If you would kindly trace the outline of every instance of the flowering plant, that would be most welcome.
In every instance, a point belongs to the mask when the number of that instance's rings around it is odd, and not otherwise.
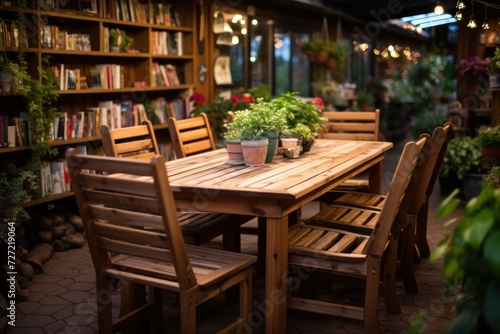
[[[477,56],[472,56],[465,59],[460,60],[457,65],[457,69],[460,75],[464,76],[469,79],[472,78],[484,75],[488,73],[489,63],[489,58],[484,59]]]
[[[478,133],[477,138],[477,139],[482,147],[489,147],[500,146],[500,125],[494,127],[488,126],[481,126]]]

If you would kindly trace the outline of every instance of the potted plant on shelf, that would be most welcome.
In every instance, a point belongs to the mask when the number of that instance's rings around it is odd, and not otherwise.
[[[439,176],[439,182],[442,195],[449,195],[453,190],[457,188],[463,191],[466,199],[472,198],[480,191],[482,178],[484,171],[481,148],[477,139],[469,137],[460,137],[458,138],[453,138],[450,142],[445,153]]]
[[[457,67],[458,72],[464,79],[465,86],[465,90],[472,93],[476,93],[487,85],[487,81],[486,76],[488,74],[489,66],[489,59],[484,59],[478,56],[472,56],[465,59],[460,60],[456,67]]]
[[[490,88],[500,88],[500,48],[497,47],[493,56],[489,58],[489,82]]]
[[[480,127],[477,137],[477,139],[482,149],[484,164],[485,168],[491,168],[496,165],[500,165],[500,125],[494,127],[488,126],[484,126]]]
[[[485,187],[476,199],[467,201],[463,216],[445,223],[446,226],[453,222],[458,222],[454,228],[451,235],[446,235],[432,252],[430,260],[434,261],[444,255],[443,272],[448,282],[448,287],[447,291],[457,293],[455,305],[456,315],[447,328],[447,333],[491,333],[498,332],[498,313],[496,308],[500,297],[500,262],[497,255],[500,250],[500,216],[497,211],[500,206],[500,189]],[[454,212],[460,202],[454,192],[438,207],[437,216],[439,220]]]

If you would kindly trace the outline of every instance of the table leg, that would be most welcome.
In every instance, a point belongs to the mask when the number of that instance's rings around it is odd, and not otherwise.
[[[264,303],[265,317],[265,333],[286,333],[287,295],[287,287],[286,282],[287,276],[288,254],[288,216],[276,219],[274,218],[268,218],[266,224],[266,261],[265,284],[265,299]]]
[[[375,164],[369,168],[368,173],[369,171],[369,192],[375,194],[381,194],[382,190],[382,159],[380,162]]]

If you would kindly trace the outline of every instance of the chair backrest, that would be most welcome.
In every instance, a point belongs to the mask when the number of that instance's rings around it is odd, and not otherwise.
[[[172,271],[163,271],[158,273],[158,277],[171,280],[181,288],[189,288],[196,285],[196,278],[191,268],[180,227],[177,220],[175,203],[169,184],[164,158],[160,155],[155,155],[150,161],[92,155],[79,155],[75,149],[67,149],[66,154],[67,164],[79,209],[84,225],[87,240],[96,271],[127,270],[120,267],[120,260],[127,256],[133,256],[148,262],[160,260],[171,259],[174,264]]]
[[[423,166],[422,160],[426,157],[421,153],[425,152],[424,147],[428,141],[429,134],[421,138],[416,142],[411,141],[405,144],[386,196],[385,203],[381,211],[371,237],[362,252],[374,256],[382,256],[382,255],[395,224],[399,222],[397,218],[401,211],[400,209],[405,205],[404,200],[411,201],[411,196],[409,196],[407,190],[414,173],[418,174]]]
[[[100,128],[100,134],[104,149],[106,155],[114,157],[126,157],[138,159],[149,160],[154,155],[159,154],[159,150],[151,121],[144,121],[138,126],[128,127],[113,129],[106,125],[102,125]]]
[[[167,120],[169,130],[175,153],[177,158],[181,158],[199,153],[217,149],[216,148],[209,122],[206,114],[202,113],[198,116],[193,118],[178,120],[172,117]]]
[[[404,214],[417,215],[424,202],[431,194],[438,175],[440,167],[442,163],[446,149],[451,138],[453,130],[451,123],[447,122],[443,127],[436,127],[433,132],[432,136],[428,141],[423,149],[420,164],[414,173],[413,178],[408,187],[408,193],[412,195],[411,200],[408,200],[406,205],[402,210]],[[429,136],[423,134],[420,138]]]
[[[322,132],[320,132],[319,137],[323,139],[362,140],[377,141],[379,137],[380,117],[380,110],[376,109],[375,111],[326,111],[322,113],[322,117],[327,119]]]

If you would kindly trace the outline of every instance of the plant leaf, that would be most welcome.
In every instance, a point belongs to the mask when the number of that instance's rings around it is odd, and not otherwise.
[[[436,219],[440,219],[448,215],[455,210],[455,209],[460,202],[461,201],[455,197],[459,194],[459,189],[455,189],[449,196],[444,199],[438,208],[437,212],[436,213]]]
[[[457,303],[457,309],[458,313],[457,315],[450,324],[447,332],[450,334],[455,334],[472,333],[477,326],[477,324],[480,314],[481,308],[473,301],[462,298]]]
[[[498,300],[500,300],[500,280],[493,280],[489,285],[486,294],[484,302],[484,316],[487,324],[489,328],[494,333],[500,333],[500,318],[498,310]]]
[[[432,251],[430,255],[429,260],[431,263],[433,262],[443,255],[447,250],[449,245],[448,241],[450,238],[449,236],[445,236],[439,243],[435,249],[433,250]]]
[[[464,230],[464,237],[465,241],[469,243],[474,249],[479,249],[483,241],[486,237],[489,231],[494,223],[494,213],[492,208],[486,207],[472,217],[469,218],[471,223],[469,227]]]
[[[486,238],[483,249],[484,258],[487,266],[496,276],[500,278],[500,231],[498,230],[493,232]]]

